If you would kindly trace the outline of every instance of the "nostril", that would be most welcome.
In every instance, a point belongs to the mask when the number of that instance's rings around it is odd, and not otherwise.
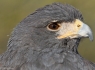
[[[82,26],[78,24],[77,27],[78,27]]]

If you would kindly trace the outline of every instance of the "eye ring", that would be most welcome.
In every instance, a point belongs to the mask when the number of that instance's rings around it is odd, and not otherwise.
[[[51,23],[47,26],[48,30],[55,31],[59,30],[59,29],[61,26],[61,24],[56,22],[53,22]]]

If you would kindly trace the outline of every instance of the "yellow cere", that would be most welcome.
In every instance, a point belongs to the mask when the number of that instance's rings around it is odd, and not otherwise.
[[[64,26],[66,26],[65,30],[64,28],[60,29],[61,31],[58,32],[59,36],[56,38],[61,39],[68,37],[72,38],[77,37],[77,34],[81,27],[82,27],[83,23],[83,22],[78,19],[77,18],[74,22],[70,23],[63,23],[63,27]],[[66,25],[64,25],[64,24],[65,24]]]

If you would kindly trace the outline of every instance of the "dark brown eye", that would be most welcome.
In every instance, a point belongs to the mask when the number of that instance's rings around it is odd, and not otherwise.
[[[58,30],[60,26],[60,24],[58,23],[54,23],[56,22],[49,24],[48,27],[49,29],[54,30]]]

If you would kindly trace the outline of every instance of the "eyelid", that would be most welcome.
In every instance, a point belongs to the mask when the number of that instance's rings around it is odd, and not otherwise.
[[[64,22],[63,20],[52,20],[50,21],[52,22],[48,21],[45,23],[49,23],[44,26],[45,27],[47,28],[48,25],[52,23],[59,23],[60,24]]]
[[[59,20],[55,20],[50,23],[62,23],[64,21],[62,20],[61,20],[57,21]]]

